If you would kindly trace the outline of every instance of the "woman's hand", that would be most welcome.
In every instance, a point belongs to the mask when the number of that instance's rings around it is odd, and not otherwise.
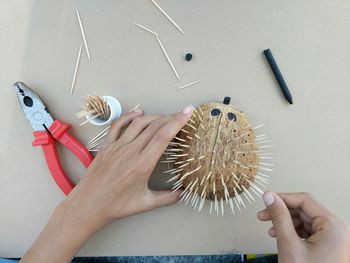
[[[170,116],[154,115],[143,116],[143,111],[138,111],[124,115],[112,124],[104,144],[94,160],[89,167],[86,174],[81,181],[56,209],[47,225],[31,248],[22,260],[26,262],[69,262],[89,238],[98,230],[113,220],[150,210],[154,208],[175,203],[179,196],[180,192],[162,191],[153,191],[148,188],[148,180],[159,159],[170,142],[189,119],[192,114],[192,106],[188,106],[181,112]]]
[[[350,234],[349,227],[325,208],[309,194],[305,193],[280,193],[266,192],[264,195],[264,201],[267,208],[261,211],[257,215],[261,221],[266,221],[271,220],[273,226],[269,231],[269,235],[277,239],[278,259],[278,263],[328,263],[332,262],[341,263],[346,263],[350,262]]]

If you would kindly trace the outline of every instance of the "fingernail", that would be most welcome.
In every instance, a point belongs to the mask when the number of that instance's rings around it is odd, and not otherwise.
[[[140,113],[144,110],[142,108],[138,108],[133,112]]]
[[[266,194],[265,192],[264,198],[264,202],[266,206],[269,206],[273,204],[275,200],[274,196],[272,192],[267,192]]]
[[[192,105],[188,105],[190,106],[186,106],[182,111],[182,113],[186,115],[190,113],[192,113],[193,109]]]

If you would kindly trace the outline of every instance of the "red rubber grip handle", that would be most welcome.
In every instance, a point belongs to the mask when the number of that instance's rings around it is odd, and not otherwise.
[[[31,145],[36,146],[41,145],[43,149],[45,156],[47,164],[52,175],[57,184],[66,195],[68,195],[74,186],[69,179],[63,169],[62,165],[61,165],[54,138],[64,145],[68,149],[76,156],[77,156],[86,168],[89,166],[93,159],[93,157],[87,149],[76,139],[67,131],[70,127],[70,125],[63,123],[58,120],[55,120],[49,129],[51,136],[45,131],[38,131],[34,132],[35,141]]]
[[[63,123],[58,120],[55,120],[53,124],[51,126],[49,130],[52,136],[62,144],[74,154],[83,164],[86,168],[89,166],[93,159],[93,157],[87,149],[75,138],[68,132],[70,125]]]
[[[64,193],[66,195],[68,195],[74,186],[66,175],[61,164],[54,139],[45,131],[39,132],[34,132],[35,139],[33,143],[33,146],[41,145],[43,149],[47,165],[50,171],[52,176],[57,184]]]

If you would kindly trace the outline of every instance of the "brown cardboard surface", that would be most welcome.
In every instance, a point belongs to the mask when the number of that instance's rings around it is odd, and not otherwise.
[[[185,1],[158,0],[160,4],[186,32],[185,36],[178,32],[149,1],[130,0],[126,1],[30,1],[19,0],[15,1],[2,1],[0,12],[0,82],[1,86],[0,101],[0,190],[0,256],[21,256],[34,240],[46,222],[54,208],[64,197],[53,181],[46,166],[41,149],[31,147],[32,129],[22,113],[12,88],[12,82],[22,80],[38,92],[47,103],[56,117],[73,125],[72,133],[85,143],[101,130],[92,126],[79,127],[75,114],[79,109],[78,101],[87,93],[97,92],[102,95],[117,96],[125,111],[140,102],[147,113],[172,113],[191,103],[197,105],[210,101],[221,101],[224,96],[232,96],[232,103],[245,112],[253,124],[265,123],[264,131],[273,139],[276,166],[269,188],[278,191],[307,191],[312,193],[335,213],[349,222],[350,216],[348,205],[350,198],[348,169],[350,137],[350,123],[348,119],[350,95],[350,41],[348,29],[350,22],[350,3],[346,1],[303,0],[289,1],[209,1],[205,0]],[[164,208],[117,221],[98,232],[81,250],[80,255],[147,255],[204,254],[238,252],[275,252],[275,243],[266,233],[269,225],[257,221],[255,214],[264,205],[260,201],[234,217],[228,213],[223,217],[209,216],[206,212],[196,213],[190,208],[179,205]],[[262,54],[264,48],[271,48],[296,102],[291,106],[285,101]],[[90,64],[83,50],[74,96],[68,96],[77,54],[82,41],[74,7],[79,8],[91,54]],[[177,80],[153,36],[135,26],[135,21],[158,32],[182,80]],[[77,182],[84,169],[67,151],[62,150],[62,162]],[[165,188],[159,166],[150,183],[155,188]],[[200,83],[180,91],[176,88],[198,79]],[[194,55],[192,62],[186,62],[183,57],[188,51]]]

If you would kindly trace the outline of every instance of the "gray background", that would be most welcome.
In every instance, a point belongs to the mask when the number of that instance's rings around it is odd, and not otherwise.
[[[232,96],[232,102],[246,112],[253,124],[265,123],[263,130],[273,139],[276,166],[269,188],[278,191],[309,191],[339,216],[350,222],[348,165],[350,140],[349,136],[350,124],[348,120],[350,91],[350,1],[296,0],[255,1],[163,0],[157,1],[186,32],[185,36],[178,32],[148,0],[110,1],[44,1],[26,0],[8,1],[2,0],[0,12],[0,111],[0,190],[0,256],[21,256],[34,240],[46,222],[54,208],[64,197],[49,175],[41,149],[31,147],[32,129],[22,113],[11,85],[16,80],[24,81],[41,95],[56,117],[73,125],[72,133],[85,143],[99,132],[100,128],[89,125],[80,128],[74,114],[79,111],[79,102],[88,93],[117,96],[126,112],[137,103],[142,103],[146,113],[172,113],[191,103],[195,105],[208,101],[221,101],[224,96]],[[264,206],[260,200],[238,215],[209,216],[206,211],[198,213],[182,205],[176,205],[114,222],[96,234],[81,251],[79,255],[132,255],[203,254],[237,252],[275,252],[275,243],[266,233],[269,225],[257,221],[255,213]],[[289,106],[283,98],[262,54],[264,48],[271,48],[295,99],[295,105]],[[91,63],[83,50],[74,96],[69,96],[70,86],[79,47],[82,41],[74,7],[79,8],[91,52]],[[177,81],[153,36],[134,26],[135,21],[158,32],[181,77],[181,82]],[[77,181],[84,169],[68,151],[62,151],[62,161],[70,174],[74,174]],[[162,187],[162,174],[156,171],[151,183],[154,187]],[[175,88],[199,78],[201,84],[179,91]],[[191,62],[184,61],[183,56],[188,50],[195,55]]]

